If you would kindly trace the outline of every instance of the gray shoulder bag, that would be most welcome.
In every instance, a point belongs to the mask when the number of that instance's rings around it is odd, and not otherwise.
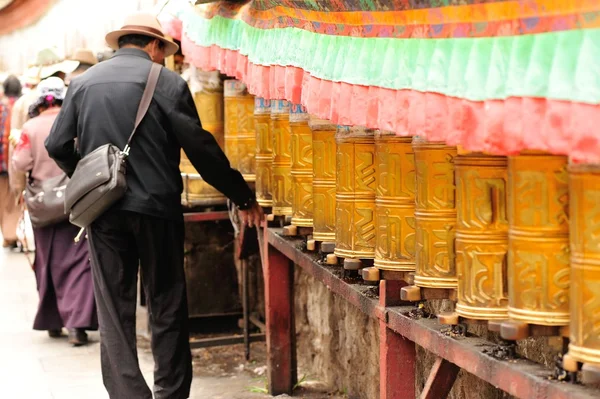
[[[112,144],[103,145],[92,152],[79,161],[74,173],[66,187],[65,194],[65,213],[69,214],[69,221],[82,229],[76,240],[81,236],[83,229],[87,227],[108,209],[124,196],[127,189],[126,176],[126,160],[129,154],[131,142],[140,123],[146,114],[152,99],[162,67],[158,64],[153,64],[151,68],[146,86],[138,108],[134,127],[125,147],[122,151],[116,146]]]

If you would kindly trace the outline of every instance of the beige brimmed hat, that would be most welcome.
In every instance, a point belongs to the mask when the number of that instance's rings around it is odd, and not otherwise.
[[[83,49],[81,48],[76,50],[72,57],[70,57],[70,60],[78,61],[82,64],[93,65],[97,64],[97,59],[93,52],[89,49]]]
[[[68,74],[74,71],[79,65],[79,61],[67,60],[59,56],[56,50],[52,48],[47,48],[42,50],[38,53],[35,65],[29,68],[24,74],[27,78],[35,78],[41,80],[49,77],[57,72],[61,72]]]
[[[118,42],[119,38],[126,35],[135,34],[149,36],[158,39],[164,43],[165,47],[165,55],[168,56],[175,54],[179,48],[177,44],[165,37],[160,24],[155,15],[148,13],[136,13],[127,17],[122,27],[118,30],[110,32],[106,36],[106,43],[113,49],[118,50]]]

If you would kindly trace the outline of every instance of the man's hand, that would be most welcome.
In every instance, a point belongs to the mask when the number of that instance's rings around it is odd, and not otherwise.
[[[249,227],[260,226],[261,223],[264,217],[263,209],[255,201],[250,208],[246,210],[240,210],[239,213],[243,225],[248,225]]]

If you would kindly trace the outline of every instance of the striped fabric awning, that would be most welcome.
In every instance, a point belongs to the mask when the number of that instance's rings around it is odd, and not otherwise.
[[[243,5],[221,2],[188,8],[176,13],[182,24],[183,51],[199,68],[219,70],[246,82],[253,94],[272,99],[284,99],[303,104],[309,112],[339,124],[358,125],[395,131],[398,135],[421,135],[433,140],[462,145],[465,149],[500,154],[514,154],[526,148],[570,155],[575,161],[600,162],[600,107],[600,2],[593,0],[558,1],[552,0],[492,1],[470,0],[330,0],[323,1],[254,0]]]
[[[3,22],[0,25],[0,35],[28,26],[38,20],[48,9],[53,4],[53,0],[0,0],[0,20]]]

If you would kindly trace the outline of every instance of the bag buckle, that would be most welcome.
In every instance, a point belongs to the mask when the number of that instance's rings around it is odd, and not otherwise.
[[[130,148],[130,146],[128,145],[126,145],[121,153],[127,157],[129,156]]]

